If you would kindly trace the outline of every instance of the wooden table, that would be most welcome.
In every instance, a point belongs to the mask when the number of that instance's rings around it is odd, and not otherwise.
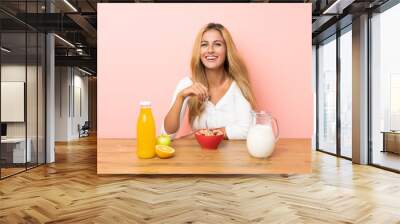
[[[201,148],[193,137],[186,137],[186,138],[174,140],[171,145],[176,151],[174,158],[162,159],[156,157],[151,159],[139,159],[136,155],[136,145],[134,139],[98,139],[97,146],[97,173],[100,174],[276,174],[299,173],[311,173],[311,143],[310,139],[280,139],[277,144],[273,153],[269,158],[263,159],[253,158],[248,154],[245,140],[224,140],[220,145],[218,150],[205,150]]]

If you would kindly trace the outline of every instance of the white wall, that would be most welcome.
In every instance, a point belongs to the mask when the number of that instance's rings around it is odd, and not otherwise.
[[[44,82],[44,75],[41,66],[25,66],[25,64],[3,64],[1,67],[1,82],[6,81],[13,82],[17,81],[26,83],[26,107],[21,108],[24,113],[26,109],[27,120],[23,122],[7,122],[7,138],[24,138],[26,134],[30,143],[31,152],[33,162],[36,162],[36,158],[39,158],[39,164],[44,162],[45,139],[44,136],[45,132],[44,127],[45,123],[44,110],[44,95],[45,91]],[[3,111],[11,108],[1,108]],[[37,157],[37,152],[40,155]]]
[[[55,141],[68,141],[79,138],[78,128],[78,124],[83,125],[88,119],[88,77],[75,68],[69,67],[56,67],[55,102],[55,118],[56,122]],[[78,109],[81,105],[81,111]]]
[[[75,75],[75,81],[74,83],[76,92],[77,88],[81,91],[80,95],[80,99],[77,99],[76,95],[74,100],[80,100],[81,109],[81,113],[76,109],[79,109],[75,107],[75,114],[74,127],[78,127],[77,126],[78,124],[83,125],[85,121],[88,121],[88,77],[86,76],[84,77],[80,75]],[[75,135],[78,135],[78,132],[76,132]],[[77,129],[76,128],[73,130],[77,131]],[[76,101],[75,105],[78,103]]]
[[[66,67],[56,67],[55,70],[55,141],[68,141],[69,139],[68,133],[69,127],[68,120],[70,115],[69,112],[69,86],[71,82],[70,73],[70,69]]]
[[[26,69],[25,65],[20,65],[16,64],[12,65],[11,64],[9,65],[2,65],[1,68],[1,81],[18,81],[25,82]],[[7,123],[7,137],[25,137],[25,123],[23,122],[9,122],[11,123]],[[33,69],[31,68],[33,67],[28,67],[28,71]],[[7,108],[2,108],[3,111]],[[32,72],[28,72],[29,75]]]
[[[36,66],[29,66],[14,64],[10,64],[8,65],[1,65],[1,81],[11,81],[26,82],[25,78],[27,70],[28,85],[32,88],[27,88],[27,107],[28,131],[28,136],[34,132],[36,138],[36,122],[37,118],[36,112],[37,103],[36,94],[36,78]],[[25,137],[25,122],[7,122],[7,137]],[[7,108],[2,108],[3,111]]]

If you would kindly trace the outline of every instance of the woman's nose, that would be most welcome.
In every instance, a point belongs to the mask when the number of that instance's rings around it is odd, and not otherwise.
[[[207,52],[208,50],[209,54],[210,52],[214,52],[214,49],[212,45],[208,46]]]

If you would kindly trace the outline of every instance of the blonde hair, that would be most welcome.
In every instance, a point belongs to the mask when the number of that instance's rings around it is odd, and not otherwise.
[[[231,36],[229,32],[223,25],[216,23],[209,23],[202,28],[197,35],[195,41],[192,54],[191,62],[191,66],[192,82],[199,82],[208,88],[208,83],[205,71],[205,67],[201,61],[200,50],[202,37],[204,33],[210,30],[215,30],[219,31],[223,38],[225,42],[226,48],[226,56],[224,64],[224,69],[227,76],[236,82],[246,100],[249,102],[253,109],[257,108],[256,107],[256,101],[253,93],[250,86],[250,82],[248,76],[248,72],[245,65],[240,57],[238,53],[235,45]],[[199,101],[197,97],[191,97],[188,104],[189,110],[189,120],[190,124],[193,124],[194,119],[198,116],[203,112],[205,108],[205,104],[203,102]]]

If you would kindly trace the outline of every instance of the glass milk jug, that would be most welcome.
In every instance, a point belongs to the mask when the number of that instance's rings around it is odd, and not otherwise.
[[[247,140],[247,147],[250,155],[257,158],[266,158],[271,155],[274,149],[275,144],[279,137],[279,131],[278,124],[275,118],[273,118],[270,114],[263,111],[258,112],[252,112],[252,124],[249,130]],[[273,122],[275,127],[276,127],[274,132],[273,128]]]
[[[151,158],[155,156],[156,134],[156,129],[154,119],[152,114],[151,103],[150,101],[140,101],[140,111],[139,116],[137,122],[137,156],[144,159],[147,158]]]

